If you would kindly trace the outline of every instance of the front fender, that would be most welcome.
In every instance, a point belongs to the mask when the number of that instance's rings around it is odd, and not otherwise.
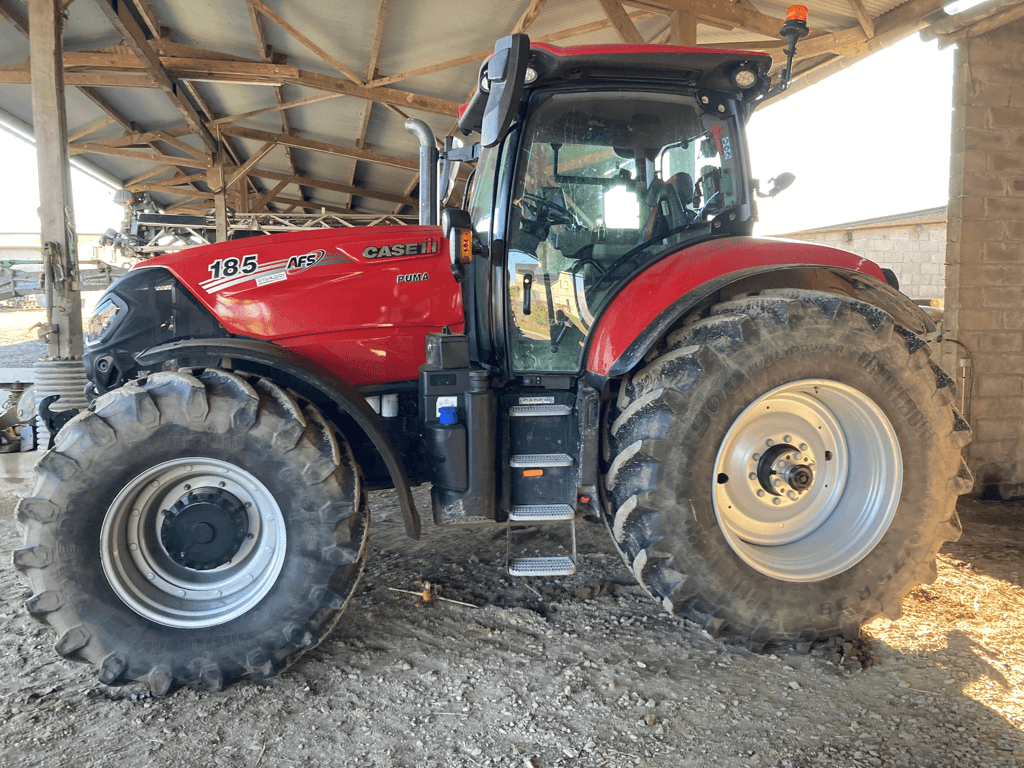
[[[244,362],[244,369],[258,375],[265,371],[277,383],[295,390],[313,402],[328,402],[353,420],[364,432],[383,458],[397,493],[408,535],[417,540],[421,535],[421,522],[412,497],[410,484],[400,457],[392,445],[379,417],[356,390],[338,378],[324,366],[270,342],[238,338],[178,340],[149,349],[134,357],[140,367],[151,368],[169,360],[195,361],[199,364],[210,364],[211,359],[229,360],[230,368]]]
[[[722,301],[731,296],[773,288],[803,288],[849,296],[880,307],[913,332],[924,335],[936,332],[931,319],[915,303],[887,283],[879,265],[849,252],[806,242],[749,238],[729,238],[700,243],[667,256],[650,266],[623,288],[603,311],[588,346],[586,369],[591,376],[601,379],[622,375],[632,369],[667,331],[689,312],[713,296]]]

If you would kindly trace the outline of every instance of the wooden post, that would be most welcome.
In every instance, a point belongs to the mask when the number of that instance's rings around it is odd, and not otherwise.
[[[215,156],[214,165],[210,172],[210,186],[214,192],[214,207],[216,226],[216,242],[224,242],[228,239],[227,228],[227,195],[223,153],[219,152]]]
[[[29,14],[33,123],[37,155],[40,195],[41,240],[44,250],[44,289],[49,326],[48,353],[49,358],[64,360],[80,358],[84,350],[82,331],[82,310],[78,279],[77,239],[72,200],[64,92],[62,35],[63,23],[60,0],[29,0]]]

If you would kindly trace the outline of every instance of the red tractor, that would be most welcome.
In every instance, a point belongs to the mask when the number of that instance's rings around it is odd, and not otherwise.
[[[439,526],[562,523],[571,556],[510,559],[509,571],[516,576],[568,575],[576,569],[574,524],[602,520],[631,572],[660,605],[753,649],[853,634],[871,617],[899,615],[901,599],[918,581],[934,579],[937,548],[960,533],[954,502],[972,483],[960,454],[971,432],[954,406],[954,382],[928,357],[935,326],[878,266],[847,252],[804,243],[752,238],[756,207],[743,127],[754,108],[774,91],[765,54],[662,46],[552,47],[515,35],[502,39],[481,70],[478,94],[461,112],[460,127],[482,141],[439,153],[442,191],[459,161],[476,163],[462,209],[437,210],[438,151],[428,128],[412,121],[421,141],[421,226],[308,231],[221,243],[149,260],[113,285],[89,319],[86,362],[95,401],[61,428],[39,467],[35,493],[18,507],[27,540],[13,560],[33,589],[27,610],[56,630],[58,654],[95,665],[104,684],[145,681],[156,695],[188,683],[216,689],[246,674],[272,675],[326,636],[351,597],[368,555],[368,488],[395,488],[410,537],[421,535],[410,486],[430,482],[433,522]]]

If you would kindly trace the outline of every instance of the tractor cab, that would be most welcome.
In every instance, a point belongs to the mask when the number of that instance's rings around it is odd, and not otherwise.
[[[768,89],[769,57],[758,54],[709,52],[671,46],[609,46],[560,49],[506,38],[481,70],[481,89],[460,118],[463,131],[482,130],[478,164],[467,197],[466,212],[476,254],[473,269],[474,292],[465,305],[473,326],[473,358],[511,376],[527,372],[578,373],[590,329],[619,288],[660,257],[687,244],[722,235],[750,235],[754,219],[743,131],[744,119]],[[490,121],[507,127],[490,136],[486,108],[501,97],[493,60],[504,61],[504,88],[515,90],[513,68],[520,68],[523,86],[509,116]]]
[[[467,335],[428,336],[427,364],[420,370],[425,443],[431,456],[434,516],[438,523],[573,521],[579,512],[597,514],[597,429],[601,383],[581,375],[588,343],[606,306],[645,268],[691,244],[727,235],[750,235],[754,217],[742,123],[768,90],[770,58],[761,54],[710,52],[671,46],[608,46],[564,49],[528,43],[525,36],[514,35],[499,42],[494,56],[481,67],[479,94],[465,107],[459,123],[464,132],[481,131],[480,144],[443,153],[441,178],[452,176],[446,164],[461,157],[478,160],[462,211],[445,210],[441,224],[462,255],[452,267],[463,288]],[[566,573],[574,567],[572,558],[512,559],[512,573]]]

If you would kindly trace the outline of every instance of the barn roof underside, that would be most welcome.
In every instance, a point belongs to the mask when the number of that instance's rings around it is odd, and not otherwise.
[[[332,3],[297,0],[66,0],[65,78],[70,150],[133,192],[148,192],[161,208],[179,213],[205,213],[214,205],[210,171],[221,157],[231,206],[240,211],[308,211],[394,213],[414,204],[417,175],[416,142],[402,127],[407,116],[425,120],[439,137],[454,132],[456,108],[470,97],[480,63],[492,50],[494,40],[517,30],[534,39],[564,45],[628,42],[668,43],[769,51],[782,64],[780,30],[786,3],[773,0],[367,0]],[[978,25],[1024,11],[1022,0],[992,0],[963,16],[948,16],[941,8],[949,0],[823,0],[808,2],[811,34],[800,44],[792,93],[925,27],[946,43],[956,42]],[[19,0],[0,0],[0,122],[32,124],[27,5]]]

